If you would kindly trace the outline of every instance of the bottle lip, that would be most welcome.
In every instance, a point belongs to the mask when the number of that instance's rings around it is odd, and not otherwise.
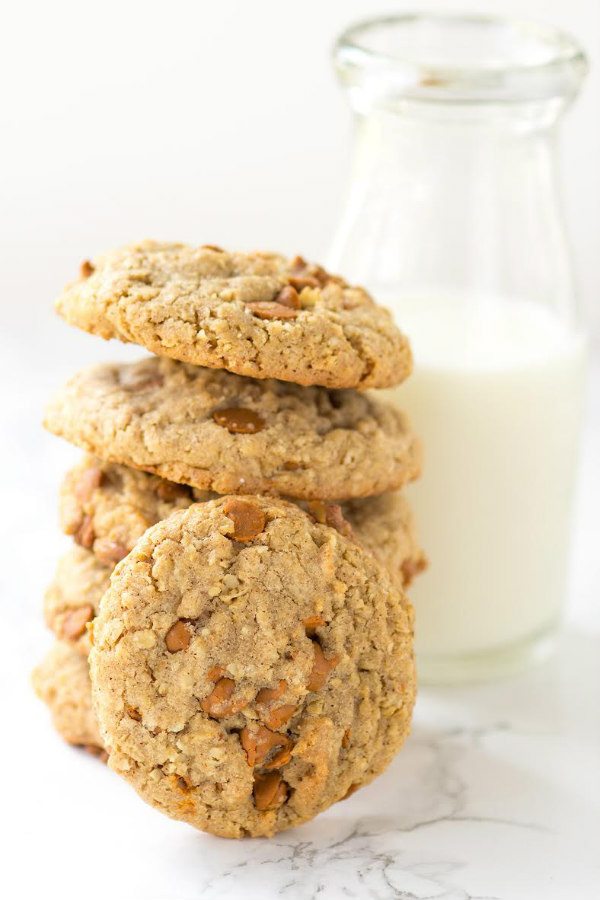
[[[588,68],[587,56],[576,40],[560,29],[531,21],[476,14],[405,13],[368,19],[349,26],[339,37],[334,48],[334,60],[341,80],[352,87],[367,87],[372,101],[406,98],[444,103],[524,102],[554,98],[569,98],[576,93]]]

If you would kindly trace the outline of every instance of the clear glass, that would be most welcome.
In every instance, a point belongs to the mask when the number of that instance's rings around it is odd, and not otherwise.
[[[426,448],[424,478],[409,490],[430,568],[410,590],[415,607],[418,662],[422,681],[462,681],[510,672],[549,653],[564,604],[573,484],[576,470],[585,369],[585,348],[557,183],[555,126],[578,89],[587,67],[584,55],[572,39],[556,30],[528,23],[476,16],[403,15],[374,20],[347,29],[335,47],[335,65],[355,113],[356,135],[353,173],[345,207],[330,253],[328,267],[363,285],[394,311],[398,325],[411,337],[415,358],[415,373],[389,397],[409,412]]]

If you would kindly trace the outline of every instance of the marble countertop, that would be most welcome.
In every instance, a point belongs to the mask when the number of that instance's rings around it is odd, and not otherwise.
[[[2,456],[4,514],[0,567],[4,645],[1,676],[4,723],[2,746],[4,842],[2,881],[5,896],[142,900],[245,900],[354,898],[380,900],[596,900],[600,895],[600,665],[599,542],[600,372],[595,373],[577,511],[573,569],[567,623],[558,652],[552,660],[518,677],[479,686],[420,690],[412,736],[389,770],[376,782],[307,825],[269,840],[230,842],[199,834],[143,805],[127,785],[92,758],[64,746],[52,731],[44,708],[32,697],[27,675],[50,642],[40,618],[41,593],[64,542],[56,527],[56,491],[62,471],[78,455],[60,442],[43,435],[37,423],[48,392],[78,366],[91,359],[136,355],[61,331],[60,353],[52,342],[53,324],[36,331],[37,358],[24,364],[20,345],[4,334],[2,350],[5,422]]]

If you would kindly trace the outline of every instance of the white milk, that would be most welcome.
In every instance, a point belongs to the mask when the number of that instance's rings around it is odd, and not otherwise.
[[[390,394],[400,407],[408,411],[425,446],[424,479],[409,489],[424,547],[430,559],[430,569],[410,589],[416,612],[417,652],[422,662],[440,660],[505,650],[554,628],[564,599],[571,501],[577,458],[585,367],[584,339],[567,330],[546,308],[523,302],[476,302],[441,296],[388,301],[412,343],[416,362],[414,376]]]

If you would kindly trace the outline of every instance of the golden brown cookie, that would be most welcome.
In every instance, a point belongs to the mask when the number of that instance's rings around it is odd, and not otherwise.
[[[182,244],[147,241],[110,252],[82,265],[79,279],[68,286],[57,302],[57,312],[70,323],[102,337],[140,344],[156,354],[202,366],[224,369],[255,378],[275,378],[304,385],[316,384],[338,388],[390,387],[402,381],[411,372],[412,360],[408,341],[396,327],[389,312],[376,304],[365,290],[349,284],[298,257],[291,260],[272,253],[232,253],[210,246],[194,248]]]
[[[97,458],[88,456],[66,474],[61,490],[61,523],[64,531],[72,536],[80,546],[92,550],[101,564],[112,567],[129,552],[147,528],[179,509],[215,496],[124,466],[104,462]],[[317,521],[330,525],[347,534],[351,533],[382,562],[403,586],[408,586],[414,576],[425,566],[424,556],[417,541],[412,514],[407,500],[397,492],[349,501],[338,504],[320,500],[306,502],[304,506]],[[68,580],[76,586],[79,601],[77,605],[87,604],[89,592],[96,599],[96,574],[104,570],[93,566],[84,554],[73,554],[59,567],[52,596],[52,608],[56,607],[55,595],[64,596]],[[81,578],[90,581],[89,590]],[[75,591],[71,590],[68,595],[74,599]]]
[[[89,652],[89,625],[97,614],[100,601],[109,584],[112,567],[106,567],[89,551],[81,547],[75,547],[60,558],[54,578],[46,592],[44,600],[44,612],[46,623],[59,640],[69,645],[83,656]]]
[[[269,835],[307,820],[371,780],[385,768],[408,734],[415,692],[412,640],[412,610],[405,596],[370,553],[332,527],[319,523],[294,504],[270,498],[229,496],[187,508],[150,528],[115,570],[95,624],[90,662],[95,708],[113,769],[130,781],[145,800],[171,816],[221,836]]]
[[[68,472],[63,481],[60,497],[60,521],[63,532],[74,537],[76,544],[92,551],[101,563],[111,568],[127,554],[147,528],[179,509],[187,508],[193,502],[209,499],[214,495],[129,467],[106,462],[94,457],[86,456],[79,464]]]
[[[94,366],[79,373],[62,390],[46,412],[45,427],[103,459],[152,472],[170,480],[219,493],[275,493],[296,498],[341,499],[379,494],[399,487],[419,475],[421,462],[420,446],[405,416],[392,406],[355,391],[333,391],[318,387],[305,388],[275,380],[261,381],[154,357],[132,364]]]
[[[50,709],[54,726],[64,740],[106,760],[106,755],[92,708],[88,661],[69,646],[58,641],[52,648],[44,660],[32,673],[32,681],[36,694]]]

